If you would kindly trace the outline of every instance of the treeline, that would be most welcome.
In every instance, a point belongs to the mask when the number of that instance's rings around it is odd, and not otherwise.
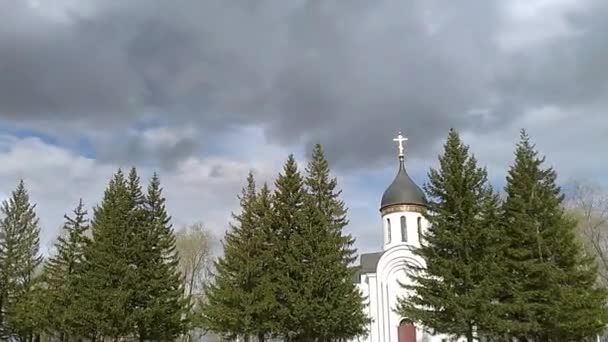
[[[263,341],[273,338],[289,341],[343,341],[366,333],[368,319],[364,313],[361,295],[353,280],[356,270],[351,266],[356,257],[353,238],[342,231],[347,224],[346,208],[340,197],[336,179],[331,177],[328,164],[320,145],[316,145],[304,174],[299,171],[294,157],[290,156],[275,181],[273,192],[265,183],[258,189],[251,173],[240,197],[241,211],[234,216],[234,223],[226,234],[224,242],[224,254],[216,263],[214,280],[207,290],[205,303],[202,307],[203,326],[229,339],[239,337],[241,341]]]
[[[356,257],[353,237],[342,232],[347,223],[347,211],[320,145],[316,145],[304,175],[299,171],[294,157],[290,155],[272,190],[265,184],[258,189],[251,173],[240,197],[241,208],[225,237],[223,256],[215,262],[213,275],[205,266],[209,256],[209,237],[200,225],[194,225],[177,243],[166,208],[158,176],[154,175],[144,192],[135,167],[126,175],[120,169],[110,180],[102,200],[89,215],[81,200],[71,215],[65,215],[65,223],[52,256],[43,261],[39,248],[39,224],[23,181],[3,205],[0,227],[0,338],[34,342],[42,338],[63,341],[105,341],[110,340],[171,341],[196,329],[215,332],[224,338],[263,339],[278,338],[293,341],[337,341],[364,334],[367,320],[363,312],[362,297],[352,279],[356,272],[351,266]],[[207,284],[207,277],[213,277],[213,283]]]
[[[488,183],[487,170],[482,168],[456,131],[451,130],[439,161],[439,168],[430,170],[425,190],[429,198],[427,217],[431,225],[423,237],[423,244],[415,253],[425,261],[425,267],[414,268],[412,272],[413,284],[406,286],[412,295],[401,299],[398,310],[402,316],[433,331],[464,337],[469,341],[576,341],[595,340],[595,336],[604,330],[608,322],[607,291],[600,285],[595,257],[583,248],[577,229],[577,220],[566,209],[563,192],[556,183],[556,172],[550,167],[543,166],[544,161],[524,130],[515,151],[515,159],[507,174],[504,198],[500,198]],[[588,206],[584,213],[591,217],[592,205]],[[601,261],[605,254],[597,253]]]
[[[107,340],[171,341],[198,326],[228,339],[267,341],[274,338],[290,341],[343,341],[366,334],[367,320],[360,292],[352,281],[357,271],[351,266],[356,257],[354,238],[343,231],[348,222],[346,209],[320,145],[316,146],[303,173],[290,155],[271,189],[266,183],[259,187],[251,173],[240,196],[240,207],[223,242],[224,252],[214,265],[213,282],[205,284],[205,261],[209,256],[208,236],[200,226],[194,226],[177,244],[157,174],[151,178],[145,191],[135,168],[125,175],[120,169],[111,179],[100,202],[89,215],[82,200],[65,220],[62,234],[55,244],[55,253],[46,261],[40,255],[38,218],[23,181],[2,205],[0,221],[0,338],[34,342],[44,335],[60,341]],[[431,224],[416,252],[425,262],[424,267],[411,266],[412,284],[405,285],[411,295],[400,299],[397,311],[406,318],[431,331],[464,337],[469,341],[583,341],[602,331],[608,322],[606,289],[599,285],[595,255],[586,252],[577,236],[577,219],[566,210],[562,192],[556,183],[556,171],[546,166],[524,131],[516,148],[514,161],[509,170],[503,198],[489,185],[487,172],[477,161],[455,131],[451,129],[437,168],[430,170],[425,190],[429,201],[426,215]],[[597,225],[588,219],[587,228],[598,238]],[[588,218],[596,205],[591,203],[581,211]],[[590,244],[604,253],[604,245]]]
[[[71,216],[66,215],[62,233],[55,245],[55,253],[45,262],[39,252],[39,231],[38,218],[22,180],[3,205],[0,226],[0,340],[15,339],[22,341],[39,340],[41,335],[62,341],[90,340],[95,341],[127,339],[163,341],[173,340],[191,328],[192,319],[190,298],[184,292],[183,279],[180,270],[175,237],[166,208],[159,178],[155,173],[144,192],[134,167],[127,176],[120,169],[110,180],[100,204],[94,208],[90,220],[82,200],[76,207]]]

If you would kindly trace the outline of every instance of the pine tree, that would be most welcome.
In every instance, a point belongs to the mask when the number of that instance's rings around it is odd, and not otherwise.
[[[243,271],[245,263],[251,260],[246,243],[250,241],[253,226],[253,211],[252,207],[255,200],[255,184],[253,175],[251,172],[247,179],[247,184],[239,197],[241,211],[240,214],[233,214],[234,223],[230,224],[230,230],[226,232],[223,244],[225,254],[215,262],[215,274],[213,283],[206,288],[206,300],[202,307],[203,318],[206,328],[217,333],[233,337],[241,335],[247,335],[251,334],[250,318],[245,311],[249,303],[247,299],[244,287],[252,285],[246,283],[247,279]]]
[[[67,340],[71,332],[70,326],[66,324],[70,315],[69,311],[74,306],[73,295],[76,291],[77,282],[83,271],[84,252],[86,245],[90,242],[86,234],[89,227],[87,212],[81,199],[73,212],[73,217],[64,214],[63,235],[59,237],[55,245],[56,254],[46,262],[43,278],[47,304],[46,319],[52,330],[58,332],[61,341]]]
[[[77,290],[74,297],[77,310],[71,310],[70,326],[82,337],[94,339],[100,336],[112,338],[117,338],[133,334],[134,320],[132,302],[133,292],[137,287],[136,265],[132,262],[139,246],[133,240],[133,197],[123,173],[120,169],[113,177],[104,193],[103,199],[100,205],[95,208],[91,226],[93,240],[85,249],[84,272],[78,282]]]
[[[500,271],[498,250],[500,232],[496,220],[498,200],[487,185],[487,174],[485,169],[478,167],[476,159],[469,152],[469,147],[463,144],[457,132],[452,129],[448,135],[443,154],[439,157],[439,169],[431,169],[428,175],[430,181],[424,186],[429,199],[426,215],[431,225],[424,236],[421,246],[414,253],[420,256],[425,263],[425,267],[415,267],[412,276],[413,283],[404,287],[413,292],[411,296],[401,299],[397,309],[401,315],[438,332],[466,337],[467,341],[472,341],[478,336],[486,333],[492,318],[493,309],[492,302],[499,287],[495,277]]]
[[[39,340],[39,336],[49,328],[50,324],[46,315],[50,309],[48,305],[47,294],[42,277],[36,276],[31,282],[30,286],[28,291],[22,294],[16,302],[12,310],[9,319],[9,324],[13,330],[13,335],[16,335],[20,341],[26,342]]]
[[[42,261],[39,251],[39,227],[34,205],[30,203],[29,195],[22,179],[9,199],[4,201],[0,210],[4,216],[0,222],[0,338],[5,338],[11,335],[19,335],[26,338],[33,333],[29,327],[18,324],[24,320],[14,319],[15,309],[18,305],[22,307],[26,304],[19,304],[20,300],[26,300],[32,287],[36,270]]]
[[[257,283],[252,292],[254,294],[253,305],[251,309],[252,320],[257,328],[254,333],[257,337],[259,342],[263,342],[276,334],[280,325],[279,318],[277,314],[279,307],[277,296],[279,283],[276,272],[280,264],[277,260],[277,242],[273,229],[273,197],[267,184],[265,182],[256,197],[256,201],[254,205],[254,212],[256,223],[256,231],[252,240],[256,260],[255,264]]]
[[[145,212],[145,223],[137,228],[142,236],[140,244],[138,276],[139,276],[139,284],[144,284],[136,295],[140,299],[136,308],[135,320],[140,340],[172,340],[185,331],[187,326],[186,315],[189,310],[189,300],[184,297],[181,276],[178,270],[179,259],[176,251],[174,235],[170,217],[167,212],[158,174],[154,174],[149,184],[143,205]],[[131,189],[137,189],[136,185]]]
[[[247,340],[253,335],[263,340],[271,334],[275,326],[272,318],[275,305],[274,291],[272,287],[273,283],[270,279],[272,269],[268,267],[269,259],[269,246],[264,243],[268,241],[268,231],[267,226],[270,207],[270,198],[268,188],[264,186],[258,198],[253,174],[249,173],[247,184],[239,198],[241,209],[240,213],[233,215],[234,221],[225,237],[223,257],[219,258],[215,264],[216,274],[213,282],[206,290],[206,300],[202,307],[204,326],[213,331],[231,337],[242,336]]]
[[[314,148],[311,160],[308,165],[305,181],[307,194],[305,204],[306,220],[305,218],[306,235],[301,247],[303,260],[307,261],[308,272],[304,272],[304,281],[300,286],[310,298],[304,298],[310,301],[306,306],[309,310],[308,317],[301,319],[307,324],[310,335],[322,340],[350,338],[364,334],[367,321],[364,311],[362,297],[356,286],[352,281],[356,269],[349,267],[356,260],[356,250],[353,246],[355,241],[352,236],[344,234],[343,229],[348,223],[345,205],[339,198],[341,191],[337,190],[337,178],[330,178],[329,164],[324,156],[321,145],[317,144]]]
[[[130,200],[130,209],[129,222],[127,230],[132,247],[132,252],[128,257],[133,269],[132,276],[129,280],[132,285],[128,306],[133,312],[133,317],[138,335],[145,334],[148,327],[142,312],[151,300],[148,290],[148,285],[146,281],[149,276],[144,274],[148,263],[154,257],[151,252],[152,246],[150,228],[151,230],[151,218],[146,210],[145,205],[146,200],[136,168],[132,167],[127,177],[126,185]]]
[[[310,261],[305,259],[306,251],[305,239],[311,236],[306,232],[306,221],[305,207],[306,193],[304,187],[304,181],[298,169],[294,156],[290,155],[275,183],[275,189],[273,197],[272,237],[275,265],[274,283],[276,287],[276,297],[279,307],[276,312],[278,335],[288,340],[309,338],[313,333],[310,329],[311,324],[307,320],[312,316],[310,303],[311,293],[305,282],[305,272],[310,272],[312,268],[306,268]]]
[[[151,217],[145,208],[146,200],[136,168],[132,166],[127,177],[126,184],[130,205],[130,212],[128,224],[126,231],[132,244],[131,254],[128,255],[128,262],[132,267],[131,277],[129,278],[130,290],[127,306],[132,318],[136,335],[141,339],[145,339],[149,335],[151,327],[149,323],[150,318],[146,317],[146,313],[150,313],[148,306],[152,301],[151,292],[148,282],[153,276],[147,272],[154,257],[152,251],[152,231]]]
[[[596,287],[597,269],[592,259],[584,254],[582,246],[578,243],[575,233],[576,222],[564,214],[562,190],[556,185],[557,173],[551,168],[543,168],[544,158],[540,158],[526,132],[522,130],[521,139],[515,151],[515,160],[508,173],[506,189],[507,197],[504,204],[502,221],[504,227],[506,244],[504,251],[506,268],[500,305],[504,320],[501,328],[508,334],[524,340],[544,341],[549,340],[578,341],[600,332],[608,321],[605,305],[607,297],[606,290]]]

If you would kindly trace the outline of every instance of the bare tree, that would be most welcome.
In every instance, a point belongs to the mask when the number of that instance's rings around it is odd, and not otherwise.
[[[213,238],[211,233],[206,229],[202,223],[195,223],[176,233],[177,242],[176,240],[177,249],[180,257],[180,270],[184,278],[184,284],[186,295],[190,296],[196,299],[202,295],[204,286],[209,277],[212,258],[212,250]]]
[[[183,277],[185,293],[191,299],[193,306],[193,316],[195,317],[201,302],[204,298],[204,292],[205,284],[210,280],[214,241],[213,236],[210,231],[206,229],[202,223],[195,223],[184,228],[176,233],[176,245],[180,258],[180,270]],[[183,336],[182,341],[190,341],[194,338],[192,334],[200,334],[197,332],[193,331]],[[207,337],[202,340],[209,340]]]
[[[576,183],[574,189],[574,195],[571,202],[571,208],[576,216],[578,217],[581,231],[586,241],[585,241],[597,258],[599,266],[599,273],[603,283],[608,284],[608,191],[604,188],[596,184],[580,183]]]

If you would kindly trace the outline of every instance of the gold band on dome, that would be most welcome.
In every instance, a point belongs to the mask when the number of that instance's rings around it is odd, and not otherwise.
[[[397,205],[390,205],[380,209],[381,213],[384,215],[397,212],[416,212],[423,213],[427,212],[425,207],[421,205],[411,204],[399,204]]]

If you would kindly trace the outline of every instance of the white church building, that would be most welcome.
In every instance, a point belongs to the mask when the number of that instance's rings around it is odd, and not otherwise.
[[[425,231],[429,224],[424,215],[426,208],[426,196],[419,186],[415,184],[406,171],[403,143],[406,139],[400,134],[394,141],[398,142],[399,150],[399,167],[396,177],[383,194],[380,206],[380,211],[382,222],[383,250],[375,253],[361,254],[359,272],[355,280],[365,299],[365,309],[370,319],[367,336],[358,338],[352,341],[379,342],[402,342],[425,341],[434,342],[455,341],[448,336],[444,335],[433,335],[423,327],[412,324],[395,312],[399,298],[407,296],[407,290],[400,285],[410,283],[407,271],[410,264],[422,265],[423,261],[417,256],[412,253],[412,249],[419,246],[421,233]]]

